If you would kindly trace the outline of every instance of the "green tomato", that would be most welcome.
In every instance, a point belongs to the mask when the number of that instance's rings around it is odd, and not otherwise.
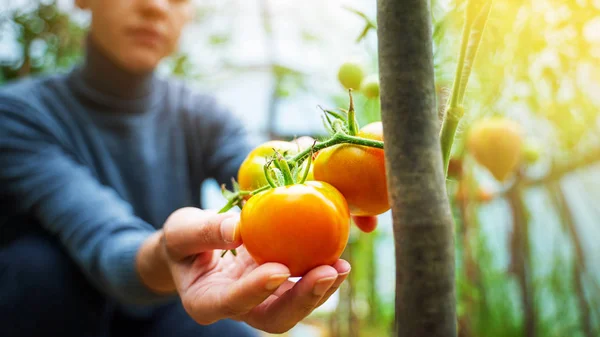
[[[369,99],[375,99],[379,97],[380,93],[380,88],[378,74],[373,74],[364,78],[361,84],[361,89],[360,89],[364,96],[368,98]]]
[[[529,143],[524,146],[523,151],[523,158],[525,162],[529,164],[533,164],[537,162],[541,156],[541,149],[537,145],[530,143]]]
[[[347,89],[359,90],[363,79],[365,75],[365,73],[362,66],[355,62],[348,61],[341,65],[338,71],[338,79],[341,84]]]

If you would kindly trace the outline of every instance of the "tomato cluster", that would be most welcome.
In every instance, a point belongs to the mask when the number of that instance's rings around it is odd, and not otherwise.
[[[247,250],[257,263],[274,262],[284,263],[290,269],[292,276],[301,276],[318,265],[333,264],[341,255],[349,239],[351,217],[359,229],[367,233],[374,231],[377,224],[376,216],[389,210],[384,154],[384,149],[346,143],[342,143],[323,148],[315,153],[309,152],[301,165],[297,167],[291,159],[314,146],[316,141],[309,137],[302,137],[292,142],[269,141],[256,147],[247,157],[241,166],[238,175],[238,186],[243,191],[251,191],[272,186],[254,195],[245,195],[246,202],[241,211],[240,235]],[[382,123],[377,122],[364,126],[353,136],[368,140],[383,141]]]
[[[360,64],[348,62],[339,67],[338,76],[340,84],[350,92],[350,109],[341,113],[324,110],[326,125],[332,137],[319,143],[310,137],[302,137],[291,142],[272,140],[258,146],[249,154],[241,166],[237,178],[237,191],[242,191],[230,205],[238,203],[242,208],[240,230],[241,237],[247,250],[258,263],[277,262],[287,265],[293,276],[301,276],[316,266],[335,263],[345,249],[349,236],[351,219],[362,232],[369,233],[377,229],[377,216],[390,209],[383,144],[383,128],[381,122],[370,123],[361,128],[356,124],[351,91],[356,90],[368,99],[379,99],[379,83],[376,74],[366,75]],[[466,145],[467,151],[499,181],[506,181],[521,162],[534,163],[539,159],[539,149],[532,146],[524,146],[519,125],[507,119],[493,118],[476,122],[469,131]],[[479,202],[488,202],[495,196],[483,188],[468,189],[461,178],[463,169],[462,160],[454,158],[448,164],[448,176],[458,180],[460,184],[454,198],[460,201],[473,199]],[[242,206],[242,195],[246,203]]]
[[[341,255],[346,246],[349,236],[351,219],[362,232],[369,233],[374,231],[378,225],[376,216],[390,210],[387,187],[383,142],[383,130],[381,122],[371,123],[360,129],[356,123],[351,92],[355,90],[368,99],[379,99],[379,82],[377,74],[367,75],[361,64],[347,61],[338,69],[338,81],[350,94],[350,109],[343,114],[325,110],[324,120],[332,137],[321,143],[318,150],[314,152],[317,142],[310,137],[301,137],[292,142],[273,140],[260,145],[250,152],[240,167],[237,179],[237,190],[245,193],[238,194],[237,199],[231,199],[229,205],[245,202],[242,208],[240,228],[240,235],[248,252],[258,263],[279,262],[288,266],[293,276],[301,276],[316,266],[334,263]],[[343,141],[339,141],[340,134],[347,138]]]

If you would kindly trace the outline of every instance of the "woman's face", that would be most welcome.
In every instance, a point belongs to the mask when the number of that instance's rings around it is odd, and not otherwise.
[[[83,9],[89,9],[92,15],[91,28],[90,32],[92,40],[116,63],[131,72],[140,73],[153,70],[162,59],[175,51],[183,28],[190,20],[193,14],[193,7],[190,0],[77,0],[77,5]]]

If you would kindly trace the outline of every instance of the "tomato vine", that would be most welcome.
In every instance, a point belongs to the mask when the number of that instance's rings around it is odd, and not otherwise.
[[[331,135],[328,139],[321,141],[315,141],[311,147],[307,148],[291,157],[285,158],[275,150],[275,155],[264,165],[264,173],[267,181],[266,185],[251,191],[240,190],[236,181],[232,178],[233,191],[227,190],[224,185],[221,187],[223,195],[227,199],[227,203],[218,212],[223,213],[228,211],[237,206],[242,210],[245,198],[243,197],[252,196],[276,187],[279,185],[290,185],[296,183],[303,183],[307,178],[312,160],[312,154],[329,147],[340,144],[350,144],[382,149],[385,142],[356,136],[359,126],[356,120],[351,88],[349,91],[349,106],[348,110],[340,109],[340,112],[322,109],[326,128]],[[308,158],[308,162],[300,178],[296,180],[297,173],[302,167],[302,165]],[[269,173],[274,170],[278,179],[273,179]],[[237,251],[230,250],[235,256]],[[227,251],[224,251],[221,256],[225,255]]]

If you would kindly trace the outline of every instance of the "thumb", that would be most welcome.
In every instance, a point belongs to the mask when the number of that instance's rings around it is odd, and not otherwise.
[[[166,249],[170,257],[175,260],[181,260],[187,257],[211,250],[220,249],[233,249],[237,247],[241,244],[241,240],[238,234],[237,227],[239,220],[239,214],[235,213],[224,213],[220,214],[213,211],[206,211],[198,208],[186,207],[173,212],[166,221],[163,230]]]

